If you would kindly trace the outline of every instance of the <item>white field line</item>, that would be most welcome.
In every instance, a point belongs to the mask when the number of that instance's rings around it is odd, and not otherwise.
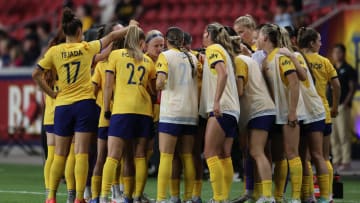
[[[16,190],[0,190],[0,193],[16,194],[24,194],[39,195],[45,195],[45,192],[36,192],[30,191],[18,190],[20,191]],[[64,193],[57,193],[57,195],[61,196],[65,196],[68,194]]]

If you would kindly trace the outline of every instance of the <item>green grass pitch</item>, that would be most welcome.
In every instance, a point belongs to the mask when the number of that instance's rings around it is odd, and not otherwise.
[[[43,203],[45,198],[44,192],[43,175],[43,170],[42,166],[5,164],[0,164],[0,203]],[[341,177],[344,184],[344,199],[336,199],[334,203],[360,203],[360,176],[353,176],[349,177]],[[145,189],[145,193],[152,198],[156,197],[156,178],[149,178]],[[234,198],[240,195],[243,189],[243,182],[233,183],[230,199]],[[204,181],[202,193],[202,199],[206,201],[211,197],[212,193],[209,181]],[[64,184],[60,184],[58,195],[58,202],[62,203],[66,202],[66,192]],[[289,197],[290,187],[287,191],[286,197]]]

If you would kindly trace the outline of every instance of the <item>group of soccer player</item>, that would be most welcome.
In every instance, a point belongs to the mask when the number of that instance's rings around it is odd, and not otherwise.
[[[98,40],[83,42],[82,23],[69,8],[63,10],[62,27],[33,72],[33,79],[46,94],[44,123],[47,134],[48,154],[44,169],[46,193],[46,203],[55,203],[59,183],[64,174],[68,192],[68,202],[83,203],[85,187],[91,184],[91,203],[107,203],[111,194],[111,203],[147,202],[143,194],[147,176],[147,163],[152,154],[155,135],[159,141],[160,161],[157,179],[157,203],[165,203],[168,198],[167,191],[170,187],[170,202],[201,202],[202,179],[201,150],[204,144],[203,154],[209,169],[213,196],[210,203],[228,202],[234,173],[231,152],[234,137],[239,135],[245,161],[246,185],[245,195],[235,202],[284,202],[284,192],[288,175],[292,190],[289,202],[331,202],[333,170],[329,158],[329,136],[331,132],[331,117],[336,117],[340,88],[335,69],[326,58],[318,54],[321,43],[320,34],[311,28],[301,28],[296,37],[291,29],[285,29],[273,24],[257,26],[250,15],[242,16],[235,20],[233,28],[216,23],[209,24],[204,28],[203,39],[204,52],[191,50],[191,35],[176,27],[170,27],[164,35],[159,30],[152,30],[145,34],[137,22],[132,20],[127,28],[115,23],[99,27]],[[312,162],[315,167],[320,189],[320,199],[314,198]],[[333,106],[330,110],[325,94],[328,83],[333,88]],[[180,199],[180,175],[183,170],[184,177],[184,195]],[[272,163],[275,167],[272,175]]]

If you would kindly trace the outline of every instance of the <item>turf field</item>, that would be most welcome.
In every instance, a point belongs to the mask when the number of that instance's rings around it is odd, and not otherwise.
[[[41,166],[26,165],[0,164],[0,203],[40,203],[44,202],[43,175]],[[353,176],[349,177],[342,177],[344,184],[344,199],[335,200],[335,203],[360,203],[360,176]],[[156,179],[150,178],[146,186],[145,193],[149,196],[153,198],[156,196]],[[204,181],[202,199],[207,201],[211,196],[211,189],[208,181]],[[234,198],[239,195],[243,187],[243,182],[233,183],[231,198]],[[66,202],[66,196],[65,185],[61,183],[58,195],[58,203],[62,203]],[[287,193],[289,197],[289,189]]]

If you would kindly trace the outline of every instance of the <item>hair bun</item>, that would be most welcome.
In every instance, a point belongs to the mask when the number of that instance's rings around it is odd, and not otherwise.
[[[63,12],[62,23],[65,24],[70,22],[75,18],[75,14],[73,12],[70,8],[66,7],[67,8],[64,8]]]

